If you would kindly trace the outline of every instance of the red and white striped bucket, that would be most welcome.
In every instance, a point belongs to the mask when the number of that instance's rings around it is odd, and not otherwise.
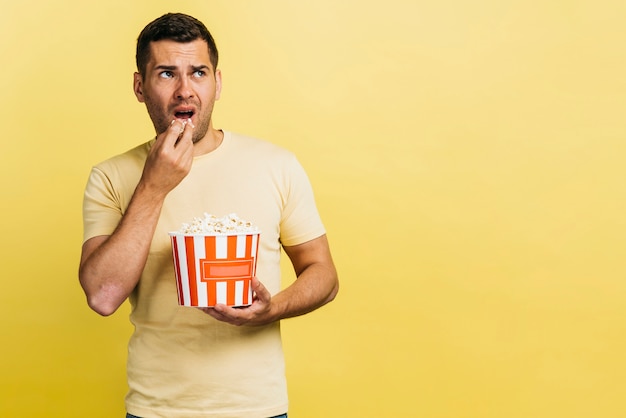
[[[178,294],[178,302],[180,306],[213,307],[218,303],[230,306],[247,306],[252,304],[251,280],[255,275],[260,232],[209,235],[189,234],[170,232]]]

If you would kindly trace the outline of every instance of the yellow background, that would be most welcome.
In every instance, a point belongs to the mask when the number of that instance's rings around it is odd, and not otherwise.
[[[215,36],[220,49],[224,88],[214,116],[215,126],[271,140],[296,152],[311,177],[343,285],[337,300],[317,313],[283,322],[292,417],[427,417],[431,418],[626,417],[625,192],[626,120],[626,3],[620,0],[490,0],[286,1],[80,1],[0,1],[0,179],[2,283],[1,289],[0,408],[1,417],[123,417],[126,344],[130,331],[127,304],[111,318],[101,318],[88,309],[76,278],[82,231],[81,214],[82,191],[91,165],[152,137],[152,124],[131,91],[135,41],[143,25],[166,11],[187,11],[204,21]]]

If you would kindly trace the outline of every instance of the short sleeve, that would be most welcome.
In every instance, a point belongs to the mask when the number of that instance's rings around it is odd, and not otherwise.
[[[280,225],[280,239],[283,246],[291,246],[298,245],[319,237],[326,233],[325,229],[318,212],[311,184],[309,179],[304,169],[295,156],[292,155],[291,159],[286,163],[286,197]]]
[[[93,237],[101,235],[111,235],[119,223],[122,217],[122,209],[119,196],[116,192],[109,177],[103,171],[94,166],[91,171],[84,193],[83,206],[83,242]]]

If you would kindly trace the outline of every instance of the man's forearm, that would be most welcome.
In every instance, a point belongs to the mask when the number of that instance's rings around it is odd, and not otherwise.
[[[272,314],[276,320],[284,319],[301,315],[308,313],[317,309],[333,300],[338,292],[338,283],[336,271],[334,266],[320,263],[308,266],[289,287],[278,293],[272,299],[273,309],[277,309]]]
[[[192,140],[193,124],[174,121],[163,134],[158,135],[148,154],[142,175],[127,209],[118,226],[111,236],[94,237],[83,244],[79,273],[79,278],[91,308],[103,315],[110,315],[120,306],[136,286],[145,265],[154,233],[165,197],[190,171],[193,159],[194,146]]]
[[[136,286],[143,270],[160,213],[164,198],[150,193],[140,183],[137,188],[125,213],[113,234],[107,237],[95,237],[85,242],[79,270],[79,278],[91,308],[102,315],[110,315],[120,306]]]

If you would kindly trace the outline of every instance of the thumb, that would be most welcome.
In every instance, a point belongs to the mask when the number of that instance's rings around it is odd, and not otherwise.
[[[257,277],[253,277],[251,283],[252,289],[256,295],[256,296],[259,301],[268,302],[271,300],[271,295],[270,293],[265,287],[258,279]]]

